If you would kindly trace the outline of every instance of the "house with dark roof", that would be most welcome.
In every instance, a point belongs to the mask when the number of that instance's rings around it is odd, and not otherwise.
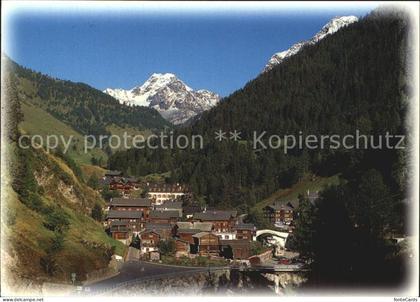
[[[143,213],[143,216],[145,220],[147,220],[149,215],[151,204],[151,200],[147,198],[112,198],[109,203],[109,209],[111,210],[124,211],[139,211]]]
[[[213,226],[212,223],[208,222],[203,222],[197,221],[193,222],[189,221],[179,221],[181,222],[177,222],[175,226],[180,230],[187,230],[185,229],[204,231],[212,231]]]
[[[129,193],[133,190],[137,190],[140,188],[140,184],[137,179],[138,178],[130,177],[115,176],[113,177],[105,177],[105,179],[110,179],[109,188],[111,190],[117,190],[122,191],[125,193]]]
[[[193,235],[194,244],[193,253],[197,253],[201,256],[219,256],[220,252],[219,238],[217,235],[207,232],[201,232]]]
[[[109,210],[106,216],[106,219],[113,219],[123,221],[125,218],[125,220],[136,219],[142,219],[143,217],[143,213],[139,211],[125,211]]]
[[[201,232],[211,232],[213,228],[213,224],[212,223],[204,222],[177,222],[173,229],[173,235],[178,238],[185,241],[188,241],[191,245],[194,244],[193,235],[194,235]]]
[[[189,242],[181,239],[175,239],[175,249],[176,251],[175,256],[176,258],[183,257],[187,257],[189,254],[191,250],[191,247]]]
[[[139,231],[143,228],[144,224],[144,219],[143,212],[139,211],[125,211],[113,210],[109,210],[107,214],[105,219],[108,226],[109,226],[114,222],[125,222],[130,230],[134,232],[138,232]]]
[[[103,187],[108,186],[110,190],[116,190],[121,191],[125,194],[130,193],[131,190],[138,190],[140,185],[140,184],[137,178],[131,177],[123,177],[123,173],[120,171],[107,171],[104,176],[100,181],[100,185]]]
[[[194,204],[188,204],[185,206],[183,206],[183,214],[187,219],[192,218],[195,213],[202,212],[204,208],[197,203],[192,203]]]
[[[123,178],[121,178],[117,177],[119,178],[114,178],[109,185],[109,189],[112,190],[114,190],[123,191],[121,192],[127,195],[133,188],[132,186],[122,181]]]
[[[236,222],[237,211],[234,211],[211,210],[213,211],[207,211],[194,214],[192,220],[194,221],[209,222],[213,224],[213,228],[215,232],[229,232],[232,228]]]
[[[296,198],[296,200],[282,201],[277,201],[274,203],[263,208],[263,212],[265,217],[273,224],[283,225],[288,226],[292,224],[294,217],[294,212],[298,206],[299,202]]]
[[[130,229],[129,231],[128,223],[124,221],[112,221],[110,224],[110,228],[109,230],[113,239],[123,241],[125,244],[128,238],[129,240],[129,235]]]
[[[146,188],[148,193],[148,197],[153,200],[154,204],[159,205],[168,200],[174,200],[187,194],[190,192],[189,188],[185,185],[177,183],[176,184],[158,183],[147,183]]]
[[[179,213],[179,211],[175,210],[162,211],[158,210],[151,210],[149,216],[149,220],[151,223],[158,224],[170,224],[174,225],[179,221],[181,217]]]
[[[166,224],[158,223],[160,224],[150,223],[146,223],[145,226],[144,225],[146,231],[153,231],[159,234],[162,241],[163,240],[167,240],[173,237],[172,231],[173,229],[173,225],[171,224]]]
[[[160,211],[178,211],[179,213],[179,217],[182,217],[183,213],[183,205],[182,201],[176,201],[167,200],[166,202],[165,200],[162,204],[154,206],[154,209]]]
[[[151,200],[147,198],[112,198],[110,201],[110,206],[119,207],[151,207]],[[122,209],[127,211],[127,208]]]
[[[227,259],[246,259],[250,257],[251,255],[251,242],[248,240],[243,240],[238,239],[234,240],[220,240],[220,246],[221,256],[222,256]]]
[[[236,224],[233,228],[236,234],[236,239],[239,240],[245,240],[252,241],[254,237],[256,234],[256,228],[254,224],[250,223],[239,223],[241,224]]]
[[[160,235],[155,231],[153,230],[145,230],[139,234],[140,241],[141,251],[143,254],[155,251],[158,251],[158,244],[161,239]]]

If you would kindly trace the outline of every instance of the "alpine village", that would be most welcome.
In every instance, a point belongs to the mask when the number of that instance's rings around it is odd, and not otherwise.
[[[254,224],[243,222],[243,217],[235,210],[223,210],[202,206],[194,200],[192,192],[187,185],[176,183],[172,184],[162,183],[140,183],[134,178],[123,177],[120,171],[109,171],[98,182],[120,197],[111,197],[105,211],[104,227],[113,238],[121,241],[125,244],[138,248],[138,258],[161,261],[161,253],[170,250],[170,254],[177,258],[185,257],[192,259],[202,256],[216,260],[246,260],[239,263],[261,263],[261,259],[254,253],[265,249],[256,243],[257,235],[266,234],[276,248],[276,254],[280,256],[285,255],[284,244],[289,234],[293,229],[294,208],[298,206],[298,200],[276,202],[264,208],[265,218],[274,226],[280,230],[258,230]],[[288,257],[281,261],[282,264],[290,264],[297,253],[287,253]],[[316,194],[311,194],[311,201],[316,200]],[[140,197],[130,197],[136,194],[140,190]]]

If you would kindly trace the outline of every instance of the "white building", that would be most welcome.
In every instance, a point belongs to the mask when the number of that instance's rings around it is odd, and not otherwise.
[[[153,205],[162,205],[165,201],[178,199],[177,198],[187,194],[188,191],[185,185],[182,185],[178,183],[174,184],[158,183],[147,183],[148,196],[152,201]]]

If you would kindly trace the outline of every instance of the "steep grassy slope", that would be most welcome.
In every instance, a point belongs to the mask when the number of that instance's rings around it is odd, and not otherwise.
[[[41,149],[37,150],[31,149],[23,151],[11,147],[11,170],[13,178],[8,180],[2,176],[3,199],[2,224],[3,250],[5,262],[1,266],[7,270],[11,280],[18,280],[17,285],[22,285],[22,280],[28,280],[36,285],[46,281],[70,282],[71,273],[76,273],[79,281],[84,280],[87,272],[106,267],[113,253],[124,255],[125,247],[119,242],[112,239],[105,233],[101,224],[90,217],[90,211],[95,203],[104,204],[99,194],[83,184],[62,159]]]
[[[84,137],[68,125],[62,122],[44,110],[30,103],[29,101],[21,102],[22,112],[24,116],[24,120],[20,125],[21,132],[30,135],[41,135],[45,141],[47,136],[52,135],[62,136],[66,141],[73,137],[71,146],[68,150],[68,155],[80,164],[91,164],[91,157],[102,158],[105,163],[108,157],[108,155],[101,149],[95,148],[86,152],[84,150]],[[62,141],[59,141],[60,147],[64,149]]]
[[[82,173],[85,180],[87,180],[93,175],[96,177],[101,177],[99,176],[105,175],[106,169],[103,168],[95,165],[85,164],[81,164],[80,167]]]
[[[45,281],[70,283],[71,273],[77,273],[76,281],[80,282],[85,279],[88,272],[106,267],[113,254],[123,255],[126,247],[105,234],[101,223],[91,219],[91,210],[96,205],[104,206],[105,202],[97,192],[88,187],[82,179],[80,168],[69,156],[57,150],[49,152],[41,148],[19,148],[17,142],[22,139],[23,144],[30,145],[28,139],[21,135],[29,124],[41,134],[46,135],[48,130],[59,131],[63,134],[79,135],[71,127],[22,99],[22,91],[18,88],[21,83],[15,74],[6,73],[2,82],[2,112],[6,118],[2,128],[2,173],[1,177],[2,195],[1,227],[2,243],[2,280],[4,280],[2,292],[8,287],[13,293],[38,291]]]

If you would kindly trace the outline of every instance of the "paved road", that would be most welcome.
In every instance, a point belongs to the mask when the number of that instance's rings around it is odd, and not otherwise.
[[[105,290],[109,288],[125,282],[137,279],[141,280],[142,278],[147,279],[155,276],[156,277],[164,276],[167,274],[181,273],[207,271],[208,267],[197,268],[173,266],[158,264],[151,263],[142,261],[128,261],[123,264],[119,274],[115,276],[108,279],[103,280],[88,286],[91,292],[95,292]]]

